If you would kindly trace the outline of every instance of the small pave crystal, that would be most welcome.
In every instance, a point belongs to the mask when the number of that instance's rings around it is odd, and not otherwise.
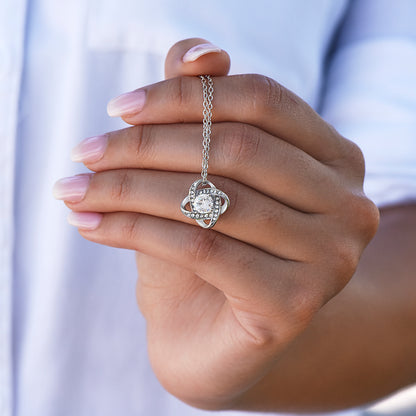
[[[197,212],[202,213],[207,213],[211,212],[214,204],[211,196],[206,194],[200,194],[195,198],[194,203],[194,207]]]

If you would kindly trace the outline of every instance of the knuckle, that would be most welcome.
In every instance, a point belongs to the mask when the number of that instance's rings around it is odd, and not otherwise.
[[[337,138],[337,143],[335,155],[331,160],[325,160],[324,163],[340,171],[352,184],[362,186],[364,181],[365,171],[365,160],[364,155],[360,147],[352,141],[340,135],[332,126],[328,124],[328,128],[332,129]]]
[[[125,171],[115,173],[114,177],[110,192],[110,198],[115,201],[122,201],[128,198],[131,192],[132,188],[131,178],[129,172]]]
[[[255,74],[251,76],[250,81],[250,89],[252,90],[253,98],[253,105],[256,113],[261,112],[267,111],[270,105],[275,106],[279,106],[282,101],[282,89],[280,85],[271,79],[267,77]]]
[[[344,149],[345,159],[348,166],[353,174],[359,181],[359,183],[363,183],[365,172],[365,161],[363,153],[359,146],[355,143],[347,139],[344,139]]]
[[[268,230],[272,231],[276,230],[276,224],[282,223],[282,214],[281,210],[280,210],[275,207],[266,206],[262,206],[257,208],[255,218],[256,223],[260,229]]]
[[[140,125],[132,127],[132,133],[129,137],[127,148],[128,155],[134,155],[135,159],[137,160],[152,159],[152,147],[153,139],[152,141],[153,125]]]
[[[336,277],[335,281],[335,292],[337,292],[345,286],[354,274],[360,260],[361,255],[365,247],[374,236],[377,230],[379,222],[379,211],[372,201],[367,198],[363,193],[355,195],[350,194],[334,218],[337,224],[335,233],[331,234],[325,233],[326,237],[322,245],[316,244],[320,252],[317,253],[318,263]]]
[[[254,159],[258,151],[260,140],[258,133],[254,129],[247,125],[232,123],[226,127],[223,133],[225,137],[222,142],[222,155],[225,166],[229,166],[231,161],[234,164],[245,165]]]
[[[252,92],[253,100],[253,109],[256,114],[275,112],[277,108],[281,110],[283,106],[291,111],[293,111],[298,103],[296,96],[293,94],[289,94],[287,90],[280,84],[271,78],[265,76],[254,74],[249,77],[249,88]]]
[[[323,304],[323,297],[320,286],[317,283],[317,279],[311,279],[312,273],[309,267],[302,266],[299,270],[298,275],[293,276],[294,278],[290,283],[290,287],[275,313],[276,315],[275,321],[277,325],[277,331],[281,330],[284,332],[290,332],[294,331],[298,332],[298,330],[306,325]]]
[[[176,107],[180,121],[185,123],[186,117],[186,113],[189,113],[189,107],[190,103],[194,100],[195,93],[193,90],[193,82],[190,82],[190,77],[178,77],[170,80],[170,88],[168,93],[172,103],[176,103]]]
[[[123,241],[132,242],[137,242],[141,234],[140,230],[139,230],[141,222],[140,219],[141,219],[141,215],[140,214],[136,214],[127,220],[121,227],[121,233],[123,240]]]
[[[185,252],[187,252],[192,260],[193,261],[199,264],[204,264],[208,263],[213,259],[214,259],[218,250],[219,242],[218,233],[212,230],[206,230],[201,228],[191,227],[195,229],[191,231],[191,235],[185,239]]]
[[[366,227],[368,242],[374,237],[378,229],[380,221],[380,212],[377,206],[370,199],[366,199],[366,219],[365,223]]]
[[[357,267],[361,253],[361,250],[349,240],[345,238],[334,238],[326,253],[324,261],[328,266],[330,271],[335,278],[335,291],[337,292],[346,285],[353,275]]]
[[[376,205],[362,193],[355,196],[351,199],[351,209],[350,209],[353,214],[351,217],[354,225],[358,233],[363,240],[367,244],[374,236],[378,228],[380,217],[379,211]]]

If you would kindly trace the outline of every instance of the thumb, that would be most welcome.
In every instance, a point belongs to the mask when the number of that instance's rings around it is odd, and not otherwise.
[[[228,74],[230,67],[230,58],[227,52],[203,39],[199,38],[189,38],[191,39],[182,40],[173,45],[168,52],[165,62],[165,79],[181,76],[192,76],[208,74],[215,76],[224,76]]]

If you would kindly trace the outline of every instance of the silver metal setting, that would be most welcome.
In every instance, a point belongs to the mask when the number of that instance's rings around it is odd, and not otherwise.
[[[190,188],[188,194],[181,203],[181,210],[184,215],[195,220],[202,228],[212,228],[218,220],[219,216],[227,210],[230,204],[228,196],[222,191],[216,188],[214,184],[207,179],[208,171],[208,165],[211,135],[212,115],[214,86],[213,81],[210,75],[200,75],[202,85],[203,95],[203,141],[201,178],[193,183]],[[185,208],[189,204],[190,209]]]
[[[213,183],[207,180],[205,182],[201,179],[197,179],[190,187],[188,196],[181,202],[181,212],[189,218],[195,219],[200,226],[204,228],[212,228],[218,220],[219,216],[225,212],[229,206],[230,202],[228,196],[223,192],[215,187]],[[207,209],[202,210],[197,208],[196,201],[201,196],[205,196],[212,199],[211,207],[207,207]],[[186,206],[189,202],[191,210],[187,210]],[[208,188],[204,186],[208,184]],[[209,221],[208,225],[205,221]]]

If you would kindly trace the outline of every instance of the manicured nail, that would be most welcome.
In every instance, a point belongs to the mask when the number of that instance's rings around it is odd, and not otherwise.
[[[53,195],[56,199],[63,200],[70,202],[78,202],[83,199],[88,188],[89,183],[91,178],[93,174],[88,173],[60,179],[55,184],[53,188]]]
[[[90,162],[88,163],[96,162],[101,159],[104,154],[108,141],[108,135],[101,135],[87,138],[80,142],[77,146],[72,149],[71,156],[71,160],[75,162]]]
[[[94,230],[98,227],[101,222],[103,215],[99,213],[89,212],[73,212],[71,211],[67,218],[69,224],[74,226],[82,230]]]
[[[145,90],[142,89],[122,94],[110,100],[107,106],[107,112],[109,116],[114,117],[122,116],[127,115],[139,113],[142,109],[145,103],[146,98],[146,94]]]
[[[195,61],[202,56],[211,53],[218,53],[222,51],[222,49],[210,43],[205,43],[194,46],[186,52],[182,58],[182,61],[185,63],[193,62]]]

